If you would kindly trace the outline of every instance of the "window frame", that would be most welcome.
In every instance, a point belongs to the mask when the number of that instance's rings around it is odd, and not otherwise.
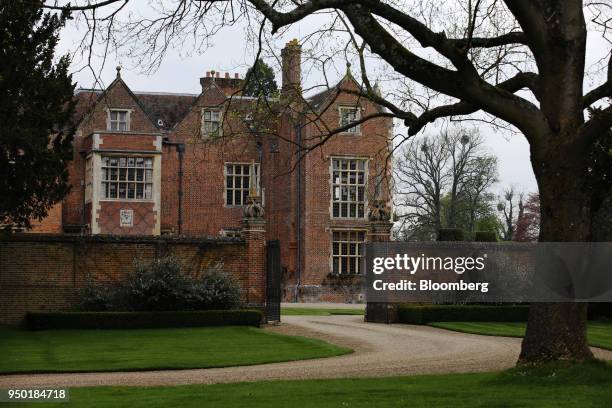
[[[155,157],[148,155],[112,155],[106,154],[101,156],[100,169],[100,178],[99,182],[100,190],[100,201],[137,202],[151,202],[155,201],[155,184],[154,180],[155,174]],[[139,159],[143,159],[143,166],[129,166],[130,159],[134,159],[134,164]],[[119,187],[120,183],[125,183],[125,197],[119,197]],[[105,158],[117,160],[117,166],[105,165]],[[115,184],[115,191],[116,197],[109,197],[111,184]],[[133,185],[134,198],[128,197],[129,193],[129,184]],[[138,185],[142,185],[142,198],[137,198],[138,190]],[[116,170],[116,179],[110,178],[112,168]],[[125,169],[125,179],[120,181],[121,169]],[[129,181],[130,173],[130,169],[134,169],[133,174],[134,179]],[[142,170],[142,181],[138,180],[138,170]],[[126,166],[119,165],[121,159],[125,159]],[[150,185],[150,194],[147,194],[147,186]],[[106,184],[108,184],[109,193],[106,192]],[[151,164],[150,167],[146,167],[149,160]],[[150,179],[146,176],[150,172]],[[105,177],[105,169],[108,170]]]
[[[347,220],[362,220],[367,217],[368,199],[367,192],[369,173],[369,157],[354,157],[332,156],[330,159],[329,181],[330,191],[330,207],[329,209],[330,219]],[[363,184],[358,183],[352,184],[351,183],[345,184],[342,183],[342,174],[340,174],[340,183],[336,185],[334,177],[334,162],[336,160],[348,162],[346,171],[340,167],[339,172],[347,171],[349,174],[346,179],[350,180],[350,172],[355,172],[358,180],[358,173],[363,172]],[[363,201],[342,200],[336,201],[334,198],[336,186],[342,190],[343,186],[348,188],[352,187],[356,187],[356,196],[359,197],[359,187],[363,188]],[[334,215],[334,204],[339,204],[339,216]],[[355,210],[355,216],[350,216],[350,212],[351,204],[356,205]],[[342,216],[342,205],[347,205],[347,216]],[[350,170],[350,161],[357,161],[355,170]],[[358,169],[359,161],[363,161],[363,170]],[[361,217],[359,213],[360,206],[363,206]]]
[[[236,207],[242,207],[246,205],[246,201],[248,197],[250,186],[250,173],[251,165],[254,164],[256,168],[256,184],[260,192],[262,201],[261,202],[262,206],[264,205],[263,194],[263,190],[261,187],[261,168],[260,163],[230,162],[225,162],[223,166],[223,172],[224,176],[223,180],[224,184],[223,194],[224,206],[229,208]],[[243,187],[239,188],[236,188],[236,176],[238,176],[242,179],[245,175],[242,173],[238,174],[235,172],[235,166],[246,166],[249,170],[249,178],[246,189]],[[244,195],[244,191],[240,196],[243,204],[235,204],[236,191],[242,191],[246,190],[246,198]],[[228,203],[228,189],[232,190],[233,204]],[[232,187],[228,187],[228,176],[233,177]],[[234,171],[231,175],[228,172],[228,166],[234,166]]]
[[[339,127],[345,126],[349,123],[343,123],[343,111],[348,110],[355,110],[355,117],[352,123],[361,119],[361,107],[357,105],[338,105],[339,123]],[[356,124],[356,125],[340,133],[342,134],[353,135],[361,135],[361,124]]]
[[[223,131],[222,127],[223,119],[223,110],[218,107],[204,107],[201,111],[201,134],[203,139],[214,139],[222,136]],[[206,122],[215,123],[212,119],[207,121],[205,120],[205,116],[206,112],[211,112],[211,119],[212,117],[212,113],[215,112],[218,114],[217,128],[216,135],[215,132],[205,132],[205,126]]]
[[[119,108],[109,108],[107,111],[107,131],[114,132],[129,132],[131,128],[131,109]],[[114,112],[121,113],[125,113],[126,117],[125,118],[126,130],[119,130],[119,124],[123,122],[118,119],[113,121],[112,117],[112,113]],[[117,122],[117,129],[112,129],[113,122]]]
[[[330,269],[330,273],[335,276],[363,276],[365,269],[365,247],[367,232],[366,228],[335,228],[330,230],[331,239],[330,240],[330,259],[329,263]],[[350,266],[348,259],[356,259],[355,265],[356,269],[356,272],[352,272],[342,273],[342,268],[343,260]],[[348,234],[348,239],[344,240],[335,240],[334,236],[336,233],[341,234]],[[350,244],[358,245],[355,254],[351,254]],[[334,266],[336,257],[339,259],[338,268],[338,272],[335,271]],[[348,245],[348,249],[347,254],[342,253],[343,244]],[[341,250],[337,255],[334,251],[336,242]],[[351,240],[351,234],[355,234],[357,240]]]

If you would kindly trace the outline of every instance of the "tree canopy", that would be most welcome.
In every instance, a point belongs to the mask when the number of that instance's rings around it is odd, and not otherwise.
[[[274,97],[278,95],[278,88],[273,69],[261,59],[257,59],[251,68],[247,71],[246,78],[247,80],[243,88],[243,95],[247,96],[264,97]]]
[[[474,232],[482,220],[489,219],[494,215],[491,204],[493,195],[489,190],[497,180],[497,158],[486,151],[482,137],[475,131],[469,132],[463,129],[454,129],[439,135],[434,135],[409,141],[401,151],[394,169],[396,186],[395,203],[400,213],[402,235],[404,239],[433,240],[441,228],[460,228],[469,232]]]
[[[70,59],[65,56],[56,61],[55,54],[59,32],[66,20],[68,14],[45,13],[38,2],[23,2],[3,1],[0,10],[0,98],[0,170],[2,177],[0,183],[0,223],[6,227],[29,227],[31,219],[42,219],[51,206],[64,197],[68,190],[66,163],[71,158],[72,148],[71,144],[72,132],[69,128],[74,109],[73,97],[74,87],[69,70]]]

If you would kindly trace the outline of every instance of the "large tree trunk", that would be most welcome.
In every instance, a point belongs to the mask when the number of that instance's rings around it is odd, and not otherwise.
[[[540,190],[541,210],[541,221],[540,242],[579,242],[592,240],[590,196],[586,178],[586,155],[568,144],[563,146],[558,144],[541,161],[533,157],[534,169]],[[527,328],[518,363],[524,363],[560,360],[572,360],[581,361],[592,359],[593,355],[588,346],[586,329],[587,319],[587,303],[564,303],[560,304],[540,303],[532,303]]]
[[[561,360],[569,360],[582,361],[592,359],[593,355],[588,347],[586,331],[587,315],[587,303],[567,303],[557,304],[535,303],[531,305],[526,335],[522,343],[522,348],[518,363],[528,363]]]

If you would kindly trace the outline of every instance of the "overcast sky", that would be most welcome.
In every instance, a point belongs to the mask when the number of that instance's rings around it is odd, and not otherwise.
[[[104,85],[108,85],[115,77],[115,66],[122,65],[121,75],[124,80],[132,90],[141,91],[196,93],[200,92],[199,78],[204,76],[205,72],[212,70],[231,73],[238,72],[243,78],[254,53],[244,44],[245,33],[242,27],[225,28],[213,38],[213,41],[203,54],[195,54],[189,55],[182,50],[171,50],[156,71],[148,75],[144,74],[135,66],[136,62],[128,56],[109,55],[100,77]],[[528,144],[521,134],[513,135],[501,132],[496,132],[487,125],[479,125],[480,133],[486,136],[487,148],[499,158],[500,181],[494,189],[501,191],[511,184],[520,191],[530,192],[538,190],[531,167]],[[60,54],[75,52],[82,34],[70,23],[62,32],[59,50]],[[77,55],[74,61],[74,78],[80,87],[88,88],[94,86],[94,78],[90,70],[78,70],[83,64],[83,59]],[[294,27],[276,42],[279,50],[288,39],[295,37],[300,38],[308,32],[308,22]],[[590,51],[587,66],[595,62],[595,56],[602,58],[601,47],[610,47],[601,40],[592,38],[589,43]],[[309,71],[307,81],[317,80],[320,73]],[[102,61],[94,58],[92,65],[98,70]],[[277,71],[277,81],[280,86],[280,73]],[[590,88],[595,85],[587,82],[586,87]]]

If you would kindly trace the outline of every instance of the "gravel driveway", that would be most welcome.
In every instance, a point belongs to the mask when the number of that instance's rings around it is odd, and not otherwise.
[[[292,379],[387,376],[501,370],[515,365],[520,349],[520,339],[466,334],[423,326],[364,323],[362,316],[337,316],[283,316],[283,324],[265,329],[281,333],[311,336],[353,348],[355,352],[349,355],[320,359],[237,367],[162,371],[98,373],[18,375],[0,376],[0,388],[45,386],[64,387],[113,385],[132,386],[143,386],[221,383],[281,379]],[[612,352],[594,348],[595,356],[612,361]]]

